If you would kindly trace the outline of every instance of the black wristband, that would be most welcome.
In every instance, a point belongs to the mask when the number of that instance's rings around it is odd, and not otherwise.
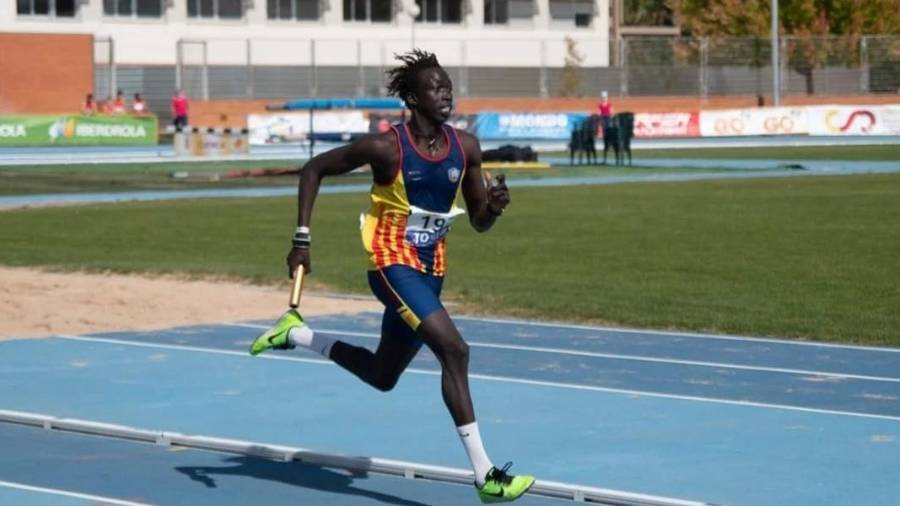
[[[295,233],[292,240],[292,244],[294,248],[305,249],[309,249],[311,244],[311,235],[307,232],[302,232],[298,230]]]

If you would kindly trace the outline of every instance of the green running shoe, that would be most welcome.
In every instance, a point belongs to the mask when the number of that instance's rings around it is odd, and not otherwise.
[[[251,355],[255,356],[267,350],[272,349],[282,350],[295,348],[288,339],[289,332],[292,328],[304,326],[304,322],[302,316],[295,309],[291,309],[282,315],[274,326],[256,338],[249,349]]]
[[[501,469],[494,467],[487,473],[485,484],[481,487],[476,487],[480,500],[484,503],[489,503],[510,502],[516,500],[528,491],[535,482],[534,476],[516,476],[508,475],[507,472],[513,463],[509,462]]]

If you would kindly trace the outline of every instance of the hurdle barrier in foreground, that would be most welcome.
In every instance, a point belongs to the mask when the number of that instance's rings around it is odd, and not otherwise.
[[[198,156],[243,154],[249,152],[249,128],[231,128],[197,127],[179,128],[169,127],[166,131],[173,134],[173,149],[176,156]]]
[[[222,452],[289,462],[294,461],[328,467],[402,477],[408,479],[419,479],[462,484],[472,484],[473,476],[471,471],[461,469],[377,458],[353,457],[320,453],[307,449],[222,438],[210,437],[136,428],[122,425],[103,423],[15,411],[0,410],[0,422],[31,426],[51,430],[124,439],[152,444]],[[715,506],[707,503],[541,480],[537,480],[528,494],[608,506]]]

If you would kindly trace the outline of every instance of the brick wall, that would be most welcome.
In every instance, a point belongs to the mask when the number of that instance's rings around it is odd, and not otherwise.
[[[71,35],[51,34],[0,33],[0,114],[72,113],[79,111],[85,95],[93,90],[93,36],[88,34],[75,34]]]

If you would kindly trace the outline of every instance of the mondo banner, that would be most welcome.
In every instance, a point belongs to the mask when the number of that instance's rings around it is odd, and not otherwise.
[[[700,136],[699,119],[699,114],[695,112],[676,113],[636,113],[634,123],[634,134],[636,138],[692,137]]]
[[[158,125],[156,116],[85,116],[79,115],[43,116],[0,116],[0,146],[39,146],[62,145],[153,145],[157,144]]]
[[[809,108],[810,134],[826,136],[857,135],[900,135],[900,106],[819,106]]]
[[[798,107],[796,108],[778,107],[776,108],[764,108],[702,111],[699,118],[701,135],[705,137],[730,136],[791,135],[802,135],[810,133],[806,109]]]
[[[553,140],[568,140],[575,125],[589,116],[584,113],[531,113],[523,112],[493,113],[478,113],[475,118],[475,131],[478,137],[484,140],[540,139]]]

